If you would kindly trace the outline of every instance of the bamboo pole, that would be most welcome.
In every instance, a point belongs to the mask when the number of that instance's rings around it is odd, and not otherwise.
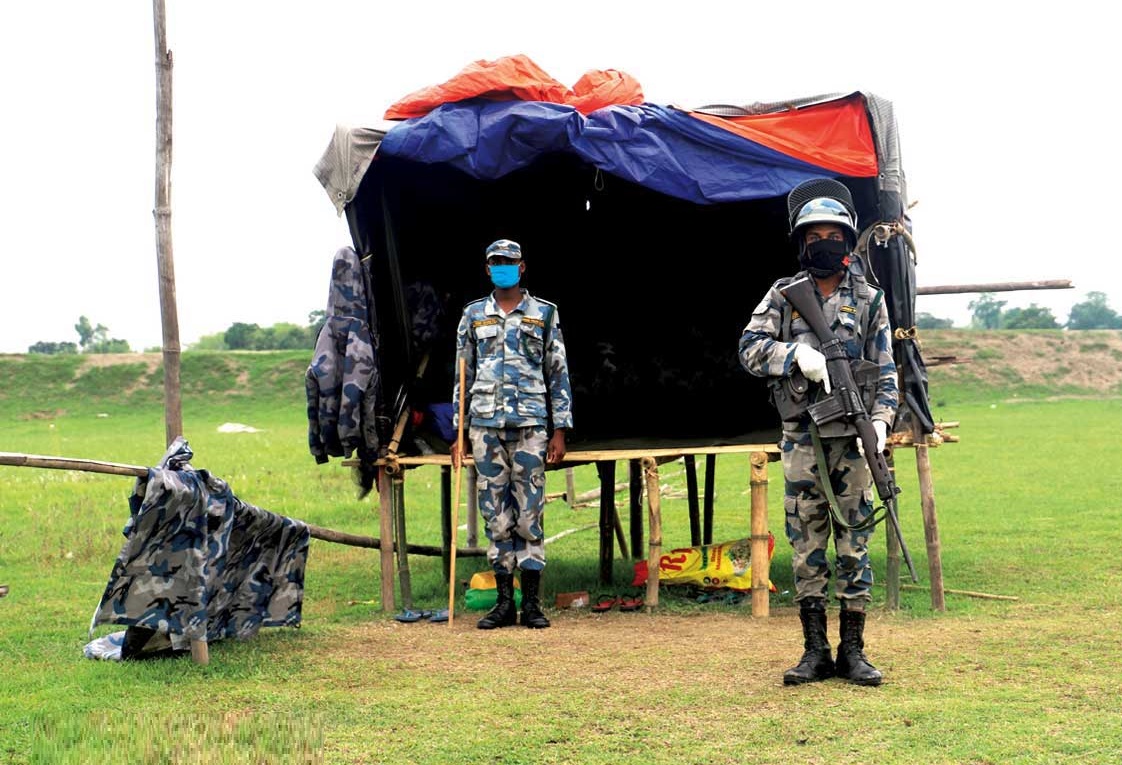
[[[945,611],[945,602],[943,586],[943,575],[941,561],[941,544],[939,536],[929,450],[918,418],[914,418],[914,445],[921,501],[921,505],[928,559],[931,588],[931,604],[934,611]]]
[[[455,486],[452,501],[452,532],[453,538],[451,548],[449,583],[448,618],[449,629],[453,627],[454,612],[456,556],[456,536],[458,532],[458,515],[463,465],[462,460],[457,459],[455,467]],[[461,354],[459,358],[458,375],[459,396],[456,448],[457,454],[462,456],[464,447],[463,432],[465,414],[464,410],[466,366],[466,359]]]
[[[384,466],[378,468],[377,481],[379,492],[378,510],[379,514],[379,531],[381,539],[391,540],[390,544],[383,546],[380,551],[380,580],[382,611],[387,612],[395,610],[395,594],[393,564],[394,558],[393,529],[392,492],[390,484],[390,470]]]
[[[751,537],[750,548],[752,579],[752,617],[764,618],[769,615],[769,597],[770,561],[768,555],[769,536],[767,510],[767,497],[768,477],[767,472],[768,454],[763,452],[752,452],[750,456],[750,472],[751,518],[750,523]]]
[[[83,459],[0,452],[0,465],[22,467],[69,470],[144,478],[148,473],[148,468],[143,466]],[[383,550],[391,559],[396,549],[392,541],[383,546],[380,538],[350,534],[321,527],[291,518],[303,524],[308,528],[311,537],[319,540],[351,546]],[[409,553],[430,556],[442,555],[442,547],[408,543],[405,548]],[[469,545],[459,550],[460,556],[475,557],[486,555],[486,549]],[[392,524],[389,530],[382,529],[382,538],[390,540],[392,536]],[[388,579],[392,584],[392,576]]]
[[[411,576],[408,558],[407,543],[406,514],[404,494],[404,474],[399,472],[393,474],[390,479],[394,524],[394,535],[398,580],[403,608],[412,610],[413,604],[411,585]]]
[[[651,455],[640,458],[647,488],[649,523],[648,571],[645,601],[646,609],[649,613],[658,604],[659,592],[659,579],[662,541],[661,536],[661,510],[657,461]]]
[[[900,605],[900,587],[901,557],[899,539],[889,526],[889,520],[885,524],[886,554],[886,566],[885,575],[886,597],[885,607],[889,610],[898,610]],[[886,450],[886,461],[895,483],[896,469],[894,457],[896,451],[890,445]]]
[[[1005,282],[917,287],[916,295],[951,294],[972,293],[1027,290],[1070,289],[1074,287],[1070,280],[1041,280],[1043,281]]]
[[[171,228],[172,103],[172,53],[167,49],[165,0],[153,0],[154,29],[157,81],[157,99],[155,205],[153,213],[155,219],[159,286],[162,328],[162,350],[164,369],[165,428],[166,446],[183,433],[180,381],[180,347]]]

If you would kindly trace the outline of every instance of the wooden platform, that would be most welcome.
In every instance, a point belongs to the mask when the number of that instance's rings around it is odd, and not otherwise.
[[[779,447],[774,443],[753,443],[620,445],[616,448],[578,448],[567,453],[564,462],[547,467],[551,471],[595,462],[602,486],[600,501],[600,583],[611,586],[614,552],[613,535],[619,528],[615,505],[615,465],[623,459],[629,463],[631,498],[631,549],[636,559],[642,547],[643,522],[639,487],[647,486],[647,551],[648,577],[645,603],[648,611],[659,604],[658,572],[662,551],[662,524],[658,464],[685,457],[690,511],[691,545],[712,544],[713,478],[716,455],[747,455],[749,464],[752,578],[752,615],[766,618],[769,611],[769,581],[767,493],[767,463],[779,460]],[[394,544],[381,544],[382,610],[395,610],[394,561],[405,607],[412,607],[408,562],[408,544],[405,529],[405,478],[408,468],[426,465],[442,466],[442,549],[447,568],[455,533],[451,526],[449,478],[452,468],[450,455],[389,456],[374,463],[378,470],[380,538],[394,540]],[[696,465],[697,455],[706,456],[704,515],[699,510]],[[456,555],[480,555],[480,547],[457,549]],[[341,465],[354,467],[360,464],[357,460],[344,460]],[[473,466],[471,458],[465,458],[464,468]]]

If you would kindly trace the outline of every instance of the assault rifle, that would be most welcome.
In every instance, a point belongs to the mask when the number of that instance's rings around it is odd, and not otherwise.
[[[850,361],[842,342],[828,326],[811,279],[805,277],[791,283],[780,291],[818,338],[821,351],[825,357],[832,390],[830,396],[811,405],[808,410],[816,427],[842,419],[855,425],[879,497],[883,504],[886,515],[892,526],[913,582],[919,581],[907,546],[901,532],[896,510],[896,497],[899,492],[884,455],[877,449],[877,434],[856,383]]]

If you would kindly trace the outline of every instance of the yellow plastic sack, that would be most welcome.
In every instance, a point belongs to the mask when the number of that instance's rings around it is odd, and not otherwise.
[[[746,538],[706,546],[674,549],[661,556],[659,563],[659,584],[692,584],[706,588],[724,588],[749,591],[752,587],[750,540]],[[772,559],[774,551],[774,536],[769,533],[768,550],[768,560]],[[776,591],[774,584],[769,581],[769,590]]]

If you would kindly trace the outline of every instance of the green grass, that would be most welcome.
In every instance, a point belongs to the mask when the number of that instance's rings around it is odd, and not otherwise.
[[[1015,603],[947,595],[947,612],[933,613],[925,590],[904,590],[900,612],[883,611],[884,588],[875,587],[873,658],[889,677],[882,689],[860,689],[833,682],[795,690],[777,685],[778,672],[797,657],[798,625],[791,617],[790,553],[783,535],[780,466],[770,465],[769,525],[775,536],[773,619],[750,620],[745,608],[699,605],[665,591],[658,612],[621,623],[578,614],[555,614],[556,628],[538,636],[519,629],[488,633],[397,625],[379,609],[378,551],[311,542],[302,629],[268,629],[251,641],[215,643],[205,668],[185,660],[115,664],[83,659],[87,627],[121,543],[132,478],[0,466],[0,581],[12,590],[0,603],[0,652],[7,665],[0,687],[0,763],[327,762],[678,763],[683,762],[1114,763],[1122,749],[1116,690],[1122,686],[1122,594],[1113,563],[1122,547],[1122,400],[1050,400],[1026,395],[1011,404],[1006,392],[958,382],[933,396],[936,419],[960,421],[960,442],[930,450],[946,587],[1015,596]],[[224,477],[244,501],[322,526],[377,537],[375,498],[359,499],[347,468],[314,464],[305,445],[302,354],[215,354],[184,354],[184,418],[196,465]],[[20,360],[0,357],[0,372],[17,380],[0,390],[0,450],[151,465],[163,454],[161,384],[130,365],[75,380],[72,359]],[[597,531],[572,533],[552,544],[545,593],[597,588]],[[748,534],[747,457],[724,456],[717,463],[716,541]],[[407,472],[409,540],[439,545],[439,468]],[[896,459],[903,531],[925,584],[928,565],[911,451],[899,450]],[[416,606],[442,608],[448,596],[439,558],[409,557]],[[599,511],[555,502],[547,507],[547,535],[596,522]],[[689,544],[685,499],[663,500],[664,549]],[[878,583],[884,576],[884,533],[878,528],[872,546]],[[259,434],[219,434],[216,427],[229,420],[254,425]],[[680,463],[662,465],[663,483],[684,489]],[[578,492],[598,485],[592,466],[576,469]],[[484,566],[479,559],[459,559],[459,579]],[[631,562],[616,560],[616,582],[630,580]],[[684,631],[681,643],[659,632],[669,623]],[[549,473],[549,491],[562,490],[561,473]],[[546,671],[535,663],[543,653],[555,663]]]

